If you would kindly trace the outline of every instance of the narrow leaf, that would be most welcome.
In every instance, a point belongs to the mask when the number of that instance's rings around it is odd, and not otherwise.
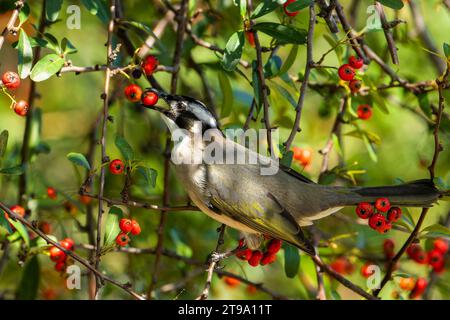
[[[24,79],[29,75],[32,67],[33,53],[32,47],[29,39],[25,31],[21,28],[20,32],[18,44],[18,69],[20,78]]]
[[[293,45],[289,53],[289,54],[281,68],[279,73],[282,74],[283,74],[289,71],[289,70],[294,63],[296,59],[298,51],[298,45]]]
[[[46,7],[45,8],[45,15],[47,20],[51,22],[53,22],[57,20],[61,9],[62,7],[63,0],[47,0],[45,3]]]
[[[310,6],[313,1],[311,0],[298,0],[289,4],[288,4],[286,8],[288,12],[295,12],[303,9]]]
[[[115,144],[117,148],[118,148],[125,160],[129,161],[134,159],[134,152],[131,146],[130,145],[123,136],[119,136],[118,134],[115,139]]]
[[[378,2],[379,2],[385,6],[386,6],[395,10],[399,10],[403,8],[404,5],[402,0],[378,0]]]
[[[89,170],[91,169],[90,165],[88,161],[84,155],[79,153],[71,153],[67,154],[67,159],[72,162],[76,165],[81,166]]]
[[[38,82],[46,80],[59,71],[63,67],[65,62],[63,58],[62,58],[56,54],[48,54],[36,63],[31,72],[31,79],[36,82]]]
[[[265,0],[257,6],[251,16],[251,19],[255,19],[263,16],[275,10],[275,9],[279,7],[278,1],[274,0]]]
[[[232,71],[235,69],[241,58],[242,54],[243,47],[245,43],[245,37],[243,31],[239,31],[232,34],[228,41],[226,45],[225,50],[223,57],[222,64],[223,68],[228,71]]]
[[[105,224],[104,245],[105,246],[109,246],[113,244],[114,243],[117,236],[120,232],[119,221],[122,218],[123,214],[122,210],[118,207],[115,206],[111,207],[108,213]]]
[[[265,33],[270,36],[277,40],[281,44],[286,44],[290,43],[295,44],[302,44],[306,43],[307,35],[307,31],[303,29],[297,29],[293,27],[281,24],[269,22],[261,22],[263,23],[258,23],[253,26],[253,29]]]
[[[22,165],[17,165],[17,166],[6,168],[4,168],[0,169],[0,174],[9,175],[20,175],[24,173],[24,169]]]
[[[233,105],[233,101],[234,99],[231,84],[229,79],[225,72],[220,72],[219,70],[218,74],[219,82],[222,93],[222,100],[221,117],[225,117],[229,115],[232,109]]]

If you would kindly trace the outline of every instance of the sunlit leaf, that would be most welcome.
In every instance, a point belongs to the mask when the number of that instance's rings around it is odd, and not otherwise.
[[[255,19],[263,16],[273,11],[280,6],[278,2],[275,0],[265,0],[257,6],[254,10],[251,16],[251,19]]]
[[[241,58],[242,54],[243,47],[245,43],[245,37],[243,31],[239,31],[232,34],[228,41],[226,45],[225,50],[222,61],[222,65],[224,69],[228,71],[232,71],[235,69]]]
[[[32,67],[33,56],[33,52],[31,44],[29,39],[25,31],[22,28],[19,35],[18,48],[18,70],[20,78],[24,79],[30,74]]]
[[[64,66],[65,60],[56,54],[48,54],[36,63],[31,72],[31,79],[36,82],[38,82],[46,80],[56,73]]]
[[[75,164],[76,165],[81,166],[89,170],[91,169],[90,165],[88,161],[84,155],[79,153],[74,153],[72,152],[68,154],[67,155],[68,160]]]
[[[111,207],[107,215],[105,224],[104,241],[103,245],[106,247],[111,245],[114,244],[115,240],[117,236],[120,232],[119,221],[122,218],[123,214],[122,210],[118,207],[114,206],[112,207]]]

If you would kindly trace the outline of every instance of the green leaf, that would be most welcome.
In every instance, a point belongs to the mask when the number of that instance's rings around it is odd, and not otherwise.
[[[19,13],[19,16],[18,16],[20,24],[23,24],[28,18],[30,14],[30,8],[28,4],[26,2]]]
[[[72,153],[67,154],[67,159],[76,165],[81,166],[89,170],[91,170],[91,167],[88,161],[84,155],[80,153],[76,153],[70,152]]]
[[[0,135],[0,159],[3,158],[6,152],[9,135],[9,133],[7,130],[3,130]]]
[[[445,55],[447,59],[450,59],[450,45],[447,43],[443,43],[443,50]]]
[[[281,58],[277,55],[275,54],[270,58],[264,66],[264,73],[266,78],[268,79],[272,78],[276,76],[280,73],[282,62]]]
[[[36,82],[38,82],[46,80],[56,73],[64,66],[65,60],[56,54],[48,54],[36,63],[31,72],[31,79]]]
[[[413,230],[415,227],[415,223],[413,218],[411,215],[410,211],[408,209],[404,209],[406,210],[403,210],[403,213],[401,217],[401,220],[396,223],[403,221],[406,225],[406,226],[409,230]]]
[[[333,132],[332,137],[333,145],[337,153],[342,157],[343,157],[343,152],[338,138],[336,134],[334,133]]]
[[[24,242],[27,248],[28,247],[30,246],[30,242],[29,235],[24,225],[19,221],[15,221],[10,218],[9,220],[11,224],[15,228],[17,232],[24,241]]]
[[[280,165],[281,164],[289,168],[291,167],[294,153],[292,153],[294,152],[289,150],[289,151],[284,154],[280,161]]]
[[[36,299],[38,291],[40,279],[40,266],[37,254],[30,259],[30,260],[25,266],[22,275],[16,294],[16,300],[32,300]]]
[[[233,107],[234,97],[233,98],[233,93],[230,81],[228,77],[225,73],[226,72],[220,72],[219,70],[218,74],[219,82],[222,93],[222,100],[221,117],[225,117],[229,115]]]
[[[245,38],[244,33],[242,30],[232,34],[228,41],[226,45],[225,50],[222,61],[222,65],[225,70],[229,71],[233,71],[236,67],[240,60],[242,53],[243,47],[245,43]]]
[[[310,6],[313,1],[311,0],[298,0],[296,1],[291,3],[286,7],[287,11],[291,13],[294,12],[298,11]]]
[[[284,63],[281,68],[279,73],[282,74],[286,73],[291,67],[294,63],[296,59],[298,51],[298,45],[293,45]]]
[[[404,4],[403,4],[402,0],[378,0],[378,2],[379,2],[385,6],[386,6],[395,10],[399,10],[403,8]]]
[[[450,238],[450,229],[442,225],[438,224],[434,224],[425,228],[420,232],[422,233],[426,233],[427,236],[432,237],[441,237],[441,236],[445,237]]]
[[[419,105],[421,109],[424,113],[426,115],[429,117],[431,117],[432,113],[431,105],[428,98],[428,94],[426,93],[422,93],[416,95],[418,99]]]
[[[64,54],[72,54],[77,52],[78,51],[75,47],[68,39],[64,37],[61,42],[61,47],[63,55]]]
[[[61,50],[58,39],[56,37],[49,33],[45,33],[44,36],[47,40],[44,41],[47,41],[46,46],[48,48],[51,50],[53,50],[56,54],[60,55],[62,53]]]
[[[0,174],[9,175],[21,175],[24,173],[24,169],[22,165],[17,165],[17,166],[6,168],[4,168],[0,169]]]
[[[296,108],[297,106],[297,102],[294,98],[289,91],[282,86],[274,82],[272,82],[273,85],[276,90],[290,103],[293,108]]]
[[[242,19],[245,19],[247,11],[247,1],[245,0],[233,0],[234,4],[238,6],[239,6],[240,12],[240,16],[241,14]]]
[[[258,68],[257,63],[255,60],[252,63],[252,85],[254,93],[255,101],[257,112],[258,115],[259,113],[262,105],[261,88],[259,77],[257,69]]]
[[[291,245],[284,245],[284,257],[285,259],[284,263],[285,263],[284,267],[286,276],[290,278],[294,278],[297,274],[300,266],[300,256],[299,252],[297,248]]]
[[[330,294],[333,300],[342,300],[341,296],[340,295],[335,289],[331,289],[330,292]]]
[[[276,23],[268,22],[261,22],[263,23],[258,23],[253,26],[254,30],[260,31],[272,37],[277,40],[281,44],[286,44],[290,43],[295,44],[305,44],[307,37],[307,31],[303,29],[299,29],[289,26]]]
[[[106,219],[105,226],[104,241],[103,246],[108,246],[113,245],[117,236],[120,232],[119,221],[123,216],[123,212],[120,208],[116,206],[112,206],[109,211]]]
[[[137,166],[136,170],[137,170],[138,173],[142,175],[148,184],[153,188],[156,186],[157,171],[151,168],[149,168],[142,166]]]
[[[377,162],[378,160],[378,158],[372,144],[369,139],[365,133],[362,133],[361,137],[367,150],[372,161]]]
[[[130,161],[134,159],[134,152],[131,146],[130,145],[123,136],[118,135],[115,139],[115,144],[117,148],[118,148],[125,160]]]
[[[251,19],[255,19],[265,15],[273,11],[280,6],[276,0],[265,0],[257,6],[251,16]]]
[[[97,16],[102,22],[107,23],[109,20],[109,15],[108,11],[104,2],[100,0],[81,0],[82,3],[91,14]]]
[[[56,21],[59,15],[60,11],[62,7],[63,0],[48,0],[44,2],[46,6],[45,8],[45,12],[46,20],[52,22]]]
[[[25,31],[21,28],[20,32],[18,44],[18,70],[20,78],[24,79],[29,75],[32,67],[33,56],[33,52],[31,44],[29,39]]]
[[[5,215],[4,210],[3,212],[0,208],[0,227],[4,227],[7,231],[9,235],[10,234],[12,233],[12,230],[9,222]]]

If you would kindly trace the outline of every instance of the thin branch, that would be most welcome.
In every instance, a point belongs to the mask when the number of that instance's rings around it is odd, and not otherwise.
[[[182,0],[176,15],[178,23],[175,50],[173,60],[173,65],[175,69],[172,75],[171,82],[171,93],[176,95],[182,53],[186,29],[188,10],[188,0]],[[149,300],[153,297],[151,296],[157,282],[160,264],[160,258],[164,241],[164,231],[167,215],[167,211],[161,211],[159,225],[157,231],[158,238],[157,241],[157,250],[155,258],[154,267],[147,295]],[[165,158],[164,163],[164,180],[163,201],[163,205],[167,206],[169,202],[169,180],[170,158],[170,138],[168,133],[164,155]]]
[[[6,36],[11,32],[15,30],[14,26],[16,22],[20,12],[25,3],[25,1],[16,1],[15,4],[15,8],[13,11],[7,24],[0,35],[0,50],[1,50],[5,40]]]
[[[393,34],[390,27],[388,22],[382,5],[377,1],[375,3],[376,9],[380,18],[382,27],[385,35],[392,61],[394,64],[398,65],[399,63],[396,45],[394,39]]]
[[[218,229],[219,235],[215,250],[211,255],[210,259],[209,260],[209,264],[207,270],[207,278],[205,286],[201,294],[196,300],[205,300],[208,298],[210,289],[211,287],[212,278],[215,268],[217,264],[220,260],[221,259],[217,258],[220,247],[224,242],[224,236],[225,228],[226,228],[225,224],[222,224]]]
[[[439,154],[443,150],[439,140],[439,129],[443,113],[445,100],[443,94],[443,88],[447,81],[450,70],[450,66],[448,65],[445,73],[442,77],[437,79],[436,82],[439,87],[438,94],[439,92],[439,103],[435,126],[433,134],[434,138],[434,150],[433,159],[430,166],[429,165],[430,180],[433,181],[435,174],[435,168]],[[386,273],[381,282],[379,289],[373,290],[373,295],[378,296],[380,292],[384,287],[388,281],[390,281],[394,270],[397,263],[409,247],[414,241],[419,233],[425,218],[430,208],[423,208],[417,223],[415,227],[402,247],[389,263]]]
[[[104,164],[110,161],[106,153],[106,138],[109,110],[109,92],[111,76],[111,68],[113,60],[113,54],[112,41],[115,23],[116,11],[116,0],[110,0],[110,18],[108,26],[107,47],[107,66],[105,74],[104,90],[102,95],[103,103],[103,115],[101,133],[100,141],[101,149],[101,163],[99,187],[98,200],[97,231],[95,264],[95,269],[98,269],[100,261],[101,251],[102,217],[104,212],[103,203],[100,199],[103,197],[105,184],[105,168]],[[96,298],[98,298],[101,283],[97,280],[96,291]]]
[[[286,149],[286,150],[290,150],[291,145],[297,133],[297,132],[301,131],[300,126],[300,122],[302,114],[303,107],[310,74],[313,63],[313,41],[314,31],[316,20],[314,5],[314,1],[310,6],[310,15],[308,32],[307,41],[307,52],[305,69],[304,74],[304,78],[301,85],[300,90],[300,94],[298,102],[296,108],[296,115],[294,125],[288,138],[284,144]]]

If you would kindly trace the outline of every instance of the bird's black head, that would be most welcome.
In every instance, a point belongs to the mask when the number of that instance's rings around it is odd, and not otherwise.
[[[170,109],[154,108],[159,111],[174,123],[179,128],[185,129],[192,132],[200,123],[203,131],[214,128],[218,128],[218,121],[214,116],[202,102],[190,97],[169,94],[165,92],[154,88],[151,88],[146,91],[151,91],[155,93],[169,105]]]

